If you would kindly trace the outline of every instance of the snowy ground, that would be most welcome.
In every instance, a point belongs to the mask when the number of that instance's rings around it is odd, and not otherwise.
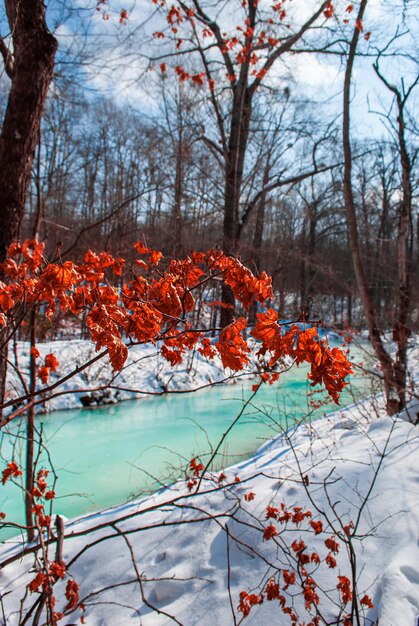
[[[143,393],[161,393],[166,390],[185,389],[196,389],[208,384],[225,380],[226,374],[222,368],[220,359],[216,357],[213,361],[209,361],[197,352],[186,354],[183,363],[174,367],[160,355],[155,346],[148,344],[130,348],[128,359],[121,372],[113,373],[107,356],[77,373],[61,385],[57,394],[47,401],[37,406],[37,411],[76,408],[82,407],[81,398],[90,395],[101,403],[108,403],[136,398]],[[70,372],[93,359],[97,354],[91,340],[64,340],[37,344],[41,356],[39,360],[40,366],[47,353],[52,353],[59,359],[59,366],[56,372],[51,372],[48,384],[54,383]],[[18,342],[14,362],[18,367],[8,369],[7,400],[23,395],[22,377],[29,383],[29,344],[25,342]],[[43,384],[38,379],[37,390],[43,390]]]
[[[253,458],[226,471],[228,486],[221,488],[209,479],[202,482],[199,494],[189,495],[184,483],[179,483],[145,500],[66,523],[65,560],[69,565],[68,574],[78,582],[86,607],[85,622],[90,626],[119,626],[139,624],[155,626],[177,623],[186,626],[226,626],[238,624],[242,616],[237,610],[240,592],[257,590],[281,569],[289,569],[295,561],[289,547],[294,540],[304,539],[310,553],[316,550],[323,561],[328,551],[324,543],[327,538],[343,536],[342,527],[352,520],[357,526],[352,542],[357,558],[356,574],[359,598],[368,593],[375,607],[361,611],[361,623],[383,626],[416,626],[416,617],[419,613],[419,551],[417,545],[419,518],[417,472],[418,435],[416,427],[404,420],[388,418],[375,402],[369,401],[358,407],[350,407],[309,425],[305,425],[264,445]],[[342,540],[338,539],[341,545],[335,570],[324,564],[308,566],[319,586],[320,608],[328,623],[344,623],[338,604],[337,575],[351,576],[348,552]],[[7,626],[17,625],[16,611],[25,586],[35,575],[26,573],[32,565],[33,557],[27,556],[8,565],[1,572],[1,586]],[[274,520],[264,520],[267,505],[279,507],[282,501],[288,509],[297,506],[312,510],[314,520],[322,520],[324,532],[316,536],[305,531],[307,524],[285,526]],[[265,602],[252,609],[245,622],[257,625],[291,623],[277,602]],[[296,584],[285,591],[288,602],[303,620],[309,621]],[[281,534],[270,540],[263,540],[263,532],[271,521]],[[15,553],[17,547],[10,543],[2,548],[2,561]],[[62,624],[75,624],[79,612],[63,619]],[[64,581],[55,585],[61,606]],[[26,599],[26,607],[36,600],[36,593]],[[254,499],[244,498],[249,493],[255,493]]]
[[[67,605],[63,595],[66,583],[72,576],[80,586],[80,596],[86,607],[84,618],[88,626],[163,626],[175,623],[185,626],[234,626],[242,622],[262,626],[273,623],[285,626],[291,623],[280,607],[278,600],[257,605],[244,620],[238,609],[241,591],[259,593],[272,576],[284,586],[283,571],[296,568],[296,553],[290,546],[301,539],[307,544],[306,553],[318,552],[321,562],[307,565],[308,573],[316,580],[323,623],[344,625],[344,612],[337,584],[339,575],[356,579],[358,598],[368,594],[375,607],[361,606],[359,624],[386,626],[416,626],[419,615],[419,551],[417,543],[419,523],[417,465],[419,442],[417,427],[406,421],[406,415],[390,420],[377,399],[341,410],[311,424],[302,425],[264,445],[251,459],[225,471],[226,479],[220,486],[217,476],[206,475],[197,493],[190,493],[184,480],[146,499],[65,523],[64,559],[68,566],[65,580],[56,583],[57,611]],[[117,385],[152,391],[173,385],[197,387],[224,376],[218,364],[194,362],[188,375],[187,363],[172,380],[173,369],[159,358],[134,352],[129,357],[135,365],[122,373]],[[37,601],[38,593],[25,593],[27,584],[34,578],[33,555],[18,558],[19,546],[13,539],[1,547],[0,590],[2,602],[0,618],[6,626],[17,626],[22,605],[24,613]],[[79,389],[78,396],[66,395],[52,399],[49,409],[73,406],[89,387],[102,384],[111,374],[104,361],[70,382],[71,389]],[[311,511],[313,520],[322,521],[323,531],[316,536],[306,520],[299,526],[266,518],[266,507],[280,507],[282,502],[289,511],[298,506]],[[85,342],[64,342],[54,350],[64,369],[87,355]],[[301,579],[282,593],[303,624],[310,622],[301,594]],[[340,544],[336,567],[330,569],[324,561],[329,551],[324,542],[334,537]],[[58,622],[64,626],[81,622],[79,609]],[[20,368],[27,368],[26,346],[20,346]],[[268,540],[263,534],[271,523],[279,534]],[[350,546],[342,527],[352,523]],[[356,570],[351,572],[350,551],[356,555]],[[129,398],[132,392],[122,391],[115,399]],[[12,373],[9,388],[19,387]],[[40,350],[46,354],[52,347],[46,344]]]

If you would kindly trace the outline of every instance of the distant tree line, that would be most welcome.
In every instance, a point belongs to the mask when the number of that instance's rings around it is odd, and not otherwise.
[[[417,62],[411,50],[403,47],[408,31],[409,13],[405,2],[391,8],[403,27],[394,34],[376,31],[374,45],[370,44],[371,33],[364,31],[367,0],[352,4],[317,2],[303,14],[282,2],[271,5],[252,1],[221,5],[203,0],[171,4],[150,2],[150,13],[139,26],[124,10],[118,17],[122,30],[107,49],[97,31],[89,32],[88,16],[69,1],[46,12],[42,2],[4,0],[4,14],[0,19],[0,51],[3,61],[2,131],[0,141],[0,258],[12,240],[30,236],[45,240],[52,258],[78,258],[88,247],[105,249],[129,259],[132,243],[140,239],[170,257],[220,244],[227,254],[239,255],[250,268],[272,274],[281,316],[304,320],[320,318],[341,327],[366,325],[384,373],[390,382],[386,395],[405,397],[407,340],[418,324],[417,124],[413,114],[417,90]],[[343,67],[341,94],[331,103],[306,96],[290,66],[300,54],[337,58]],[[384,122],[382,135],[358,136],[351,112],[355,66],[362,58],[381,87],[384,102],[376,116]],[[89,93],[83,67],[92,75],[99,64],[103,71],[108,65],[116,82],[127,66],[138,72],[137,82],[147,96],[140,105],[118,103],[101,93]],[[225,327],[233,319],[232,292],[225,284],[218,297],[228,306],[219,308],[216,322]],[[76,52],[54,37],[51,24],[76,28]],[[382,345],[382,333],[390,329],[399,348],[394,363]],[[3,331],[0,380],[4,380],[7,338]],[[98,3],[99,15],[109,19],[106,7]]]
[[[30,235],[33,222],[39,218],[39,238],[48,242],[52,255],[58,242],[62,243],[61,252],[70,257],[78,257],[87,247],[107,249],[114,254],[128,254],[133,242],[143,238],[148,245],[161,249],[167,255],[186,254],[197,247],[205,249],[221,243],[223,230],[223,173],[213,153],[200,138],[200,129],[189,114],[194,93],[185,88],[164,96],[168,109],[160,117],[145,119],[142,113],[103,98],[82,99],[70,90],[50,97],[45,111],[28,198],[28,208],[21,236]],[[314,137],[306,138],[303,125],[298,124],[298,106],[287,100],[288,111],[280,121],[261,118],[253,133],[242,207],[245,212],[254,197],[255,205],[241,230],[238,252],[246,263],[273,276],[282,315],[299,312],[304,318],[319,317],[333,324],[361,326],[363,317],[354,274],[343,200],[343,161],[337,133],[330,131],[327,137],[319,123],[312,126]],[[357,144],[354,165],[354,187],[363,255],[370,289],[379,320],[384,328],[392,328],[397,284],[397,226],[400,202],[400,173],[397,146],[387,140]],[[312,168],[313,150],[321,164],[329,158],[327,169],[297,180]],[[265,178],[271,179],[275,176],[286,183],[257,196]],[[305,102],[304,115],[310,113],[310,102]],[[417,249],[414,269],[417,273]]]

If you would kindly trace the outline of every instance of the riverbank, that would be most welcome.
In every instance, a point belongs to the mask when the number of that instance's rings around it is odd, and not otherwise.
[[[347,407],[318,420],[293,426],[266,443],[249,459],[213,475],[190,469],[184,479],[144,499],[65,522],[63,558],[69,569],[54,587],[58,607],[66,614],[59,623],[68,626],[82,619],[91,626],[165,626],[174,622],[186,626],[237,626],[247,609],[243,591],[258,599],[245,621],[256,626],[277,622],[285,626],[290,622],[277,601],[269,601],[264,590],[270,578],[280,584],[286,604],[307,625],[310,621],[306,606],[319,610],[324,622],[342,624],[350,605],[347,593],[345,606],[339,581],[347,579],[358,599],[359,625],[412,626],[419,611],[419,590],[417,532],[419,525],[417,466],[418,429],[405,418],[414,421],[416,410],[393,419],[386,416],[379,396]],[[35,577],[32,552],[22,558],[19,538],[4,543],[0,549],[2,619],[7,626],[17,626],[40,598],[38,592],[27,593],[27,586]],[[151,366],[153,356],[137,353],[133,374],[138,384],[138,375],[144,375],[143,384],[154,384],[158,393],[164,364],[156,372]],[[310,555],[309,575],[315,580],[318,604],[310,604],[302,597],[304,577],[296,548],[306,542],[303,552]],[[59,352],[63,369],[86,355],[84,343],[64,342]],[[85,610],[72,611],[65,596],[66,583],[75,580],[79,586],[79,598]],[[278,520],[284,508],[292,516],[305,512],[308,516],[294,524]],[[197,361],[199,383],[217,372]],[[109,374],[104,362],[91,379],[78,381],[85,384]],[[295,569],[296,582],[284,588],[284,573]],[[60,512],[60,499],[54,500],[54,512]],[[46,343],[39,348],[47,354],[52,348]],[[66,395],[52,400],[67,403]],[[411,355],[413,365],[418,354],[416,348]],[[109,451],[114,450],[114,439],[110,437]],[[319,522],[323,523],[321,532],[314,534]],[[49,549],[52,560],[56,542]],[[174,375],[171,366],[167,366],[168,376]],[[185,457],[183,465],[187,469],[189,459]],[[117,471],[114,480],[122,480]]]
[[[197,494],[190,494],[184,480],[144,500],[65,523],[64,560],[70,564],[67,575],[77,580],[85,607],[85,622],[91,626],[122,626],[141,623],[145,626],[162,626],[173,622],[189,626],[226,626],[237,624],[243,615],[237,610],[241,591],[256,592],[293,561],[288,550],[294,540],[304,540],[310,553],[316,552],[321,560],[313,575],[318,585],[321,612],[329,621],[339,616],[338,576],[351,576],[351,566],[345,543],[340,539],[335,568],[327,567],[325,539],[344,537],[342,527],[354,522],[357,531],[351,540],[357,556],[356,577],[359,597],[370,596],[374,609],[361,604],[362,624],[389,626],[413,625],[419,610],[419,590],[417,532],[419,520],[417,472],[418,434],[414,426],[403,419],[386,417],[378,399],[345,408],[313,423],[302,425],[264,445],[252,458],[225,471],[226,479],[219,484],[219,476],[204,479]],[[15,612],[19,607],[19,600],[34,574],[27,573],[34,558],[28,556],[2,569],[3,604],[8,626],[17,624]],[[323,532],[317,536],[304,524],[293,526],[266,519],[267,506],[280,508],[282,502],[289,511],[296,506],[311,511],[315,520],[322,520]],[[290,624],[277,602],[270,602],[266,600],[252,609],[245,622],[261,626],[270,623]],[[301,620],[309,621],[296,584],[285,591],[285,596]],[[55,587],[59,605],[63,607],[65,582],[59,581]],[[10,544],[3,546],[1,560],[11,557],[16,548]],[[271,522],[280,534],[266,540],[265,530]],[[73,624],[81,611],[63,619],[62,624]],[[26,607],[36,600],[37,593],[27,597]]]
[[[169,392],[198,390],[213,385],[253,376],[258,372],[259,364],[254,351],[249,366],[239,373],[225,372],[217,352],[212,360],[201,355],[196,349],[184,354],[182,364],[171,365],[161,354],[157,347],[149,343],[130,347],[127,360],[121,371],[114,373],[107,355],[96,361],[97,353],[94,346],[90,340],[65,339],[36,344],[39,354],[39,365],[43,363],[47,354],[54,354],[58,361],[55,371],[50,372],[47,386],[54,385],[64,378],[64,382],[44,396],[40,395],[35,409],[38,413],[112,404],[122,401],[136,399],[149,395],[162,395]],[[30,346],[28,342],[18,341],[10,352],[10,364],[8,369],[6,390],[6,401],[11,401],[25,395],[30,384],[29,367]],[[41,392],[46,387],[38,377],[36,384],[37,392]],[[334,333],[328,333],[329,340],[340,342],[339,337]],[[293,362],[287,357],[283,364],[284,371]],[[17,410],[21,405],[17,402],[5,411]],[[250,338],[249,345],[256,344]]]

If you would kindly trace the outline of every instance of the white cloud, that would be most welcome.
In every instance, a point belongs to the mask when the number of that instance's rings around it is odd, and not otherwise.
[[[341,72],[337,66],[329,63],[324,59],[320,59],[317,55],[309,53],[299,55],[293,59],[293,72],[297,82],[304,86],[313,87],[325,86],[323,87],[335,87],[337,82],[341,77]]]

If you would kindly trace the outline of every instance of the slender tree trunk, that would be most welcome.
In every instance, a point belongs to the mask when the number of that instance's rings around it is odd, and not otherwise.
[[[263,234],[265,222],[265,216],[267,196],[266,188],[268,184],[271,170],[270,155],[268,155],[262,181],[262,192],[259,200],[256,218],[255,228],[253,238],[253,259],[257,269],[260,270],[261,254],[263,239]]]
[[[388,193],[386,187],[384,173],[382,176],[382,187],[383,197],[381,207],[381,213],[380,226],[375,241],[375,250],[373,264],[373,278],[374,300],[377,313],[377,318],[381,324],[383,321],[383,305],[385,310],[387,301],[388,281],[387,272],[388,274],[388,267],[389,251],[388,247],[389,231],[389,211],[390,207]]]
[[[175,180],[173,216],[174,220],[174,239],[173,254],[176,259],[181,256],[183,250],[182,239],[182,218],[181,211],[183,182],[183,141],[182,132],[180,129],[180,135],[178,140],[178,144],[176,152],[176,167]]]
[[[396,98],[398,106],[398,137],[402,177],[402,188],[403,192],[399,218],[397,246],[398,258],[398,292],[397,315],[393,331],[393,338],[397,344],[397,351],[394,369],[396,382],[399,398],[399,410],[405,406],[405,396],[407,377],[407,349],[408,339],[411,333],[409,326],[409,318],[411,298],[411,276],[413,257],[413,229],[412,206],[412,186],[411,182],[412,170],[412,165],[409,153],[407,149],[405,134],[404,107],[405,99],[403,100],[400,93],[396,91]]]
[[[307,310],[306,276],[306,263],[307,247],[306,238],[307,240],[306,231],[306,218],[304,218],[301,235],[300,236],[300,244],[298,247],[300,259],[299,286],[300,288],[300,315],[301,319],[308,319],[309,312]]]
[[[265,189],[269,181],[271,167],[270,162],[270,156],[268,156],[267,162],[264,170],[263,181],[262,179],[263,191],[259,199],[257,210],[255,228],[253,238],[253,262],[259,272],[260,269],[261,255],[263,240],[263,235],[265,220],[265,216],[267,196]],[[256,321],[257,303],[254,300],[250,313],[250,320],[252,324]]]
[[[307,206],[308,218],[308,233],[305,232],[305,226],[303,227],[301,251],[302,255],[300,271],[300,314],[303,320],[310,320],[313,299],[314,283],[316,273],[313,268],[314,264],[314,255],[316,243],[317,211],[317,203],[314,201]]]
[[[224,200],[223,246],[226,253],[233,254],[237,252],[240,203],[245,157],[247,146],[252,108],[252,95],[249,88],[243,88],[239,85],[235,90],[228,151],[226,162]]]
[[[352,325],[352,293],[350,290],[347,295],[347,313],[346,318],[348,326],[351,327]]]
[[[350,139],[350,93],[352,73],[360,31],[355,27],[350,47],[345,73],[343,103],[343,129],[342,133],[344,158],[344,190],[345,206],[348,224],[350,242],[356,279],[369,332],[371,342],[382,369],[387,411],[390,415],[396,413],[399,406],[397,389],[394,377],[393,365],[390,357],[384,347],[373,301],[368,285],[361,250],[355,203],[352,184],[352,153]],[[362,0],[358,11],[357,22],[362,19],[368,0]]]

